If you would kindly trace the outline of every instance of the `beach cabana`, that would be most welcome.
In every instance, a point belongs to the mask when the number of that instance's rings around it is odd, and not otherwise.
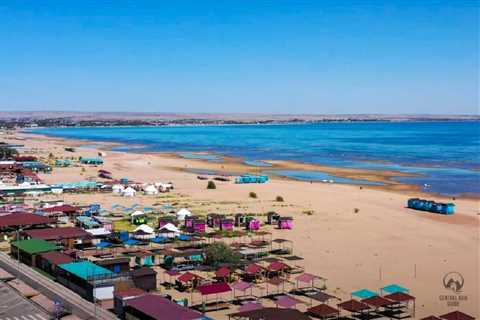
[[[273,261],[267,266],[266,271],[267,269],[267,277],[281,277],[286,269],[288,269],[288,265],[287,265],[280,261]]]
[[[225,231],[233,231],[234,224],[234,220],[232,219],[221,219],[219,227],[220,227],[220,230]]]
[[[225,217],[225,215],[218,214],[214,213],[207,215],[207,225],[211,228],[220,227],[221,222]]]
[[[229,303],[220,303],[219,300],[220,294],[227,293],[231,291],[231,287],[227,283],[221,282],[215,282],[217,283],[204,284],[197,287],[197,291],[201,293],[202,299],[202,310],[204,313],[208,310],[209,311],[224,309],[229,308]],[[215,296],[214,304],[208,305],[208,296]]]
[[[467,314],[460,311],[453,311],[446,314],[441,315],[440,318],[444,320],[475,320],[475,317],[472,316]]]
[[[399,308],[407,309],[403,312],[407,313],[411,313],[407,311],[409,310],[410,304],[411,302],[412,304],[412,313],[411,311],[412,316],[415,317],[415,307],[416,309],[415,302],[416,298],[413,296],[409,294],[402,292],[396,292],[388,295],[386,295],[383,297],[394,302]]]
[[[295,278],[296,284],[296,292],[303,294],[310,293],[308,294],[314,293],[318,293],[322,289],[326,287],[326,279],[309,273],[303,273]],[[317,280],[322,280],[323,284],[321,288],[315,286],[315,281]],[[301,283],[307,284],[307,286],[303,287],[298,286]]]
[[[291,217],[279,217],[277,225],[278,229],[287,230],[292,230],[293,228],[293,218]]]
[[[273,225],[277,224],[280,217],[281,216],[277,213],[272,211],[267,213],[267,224],[272,225]]]
[[[381,295],[388,294],[390,294],[398,292],[408,293],[409,291],[409,289],[397,284],[391,284],[380,288],[380,291]]]
[[[258,319],[267,320],[293,320],[291,319],[300,320],[311,320],[311,318],[307,315],[298,310],[294,309],[272,308],[262,308],[253,310],[228,314],[229,319],[238,320],[245,320],[243,319],[252,320],[260,320]]]
[[[249,279],[256,281],[260,280],[263,278],[264,270],[260,265],[253,263],[247,266],[244,271],[245,271],[245,276],[248,280]]]
[[[197,219],[192,222],[193,232],[200,233],[205,233],[206,231],[206,224],[205,220],[199,219]]]
[[[195,274],[188,271],[177,277],[177,284],[184,290],[192,290],[196,288],[199,284],[199,283],[203,278],[198,275]]]
[[[323,319],[332,318],[338,318],[340,315],[340,310],[337,309],[326,304],[321,304],[316,306],[315,306],[308,309],[308,313],[316,317],[317,318]]]
[[[176,216],[177,220],[184,221],[187,216],[191,216],[193,214],[190,211],[185,208],[181,208],[176,214]]]
[[[370,306],[376,310],[377,311],[382,308],[387,308],[393,305],[395,303],[390,300],[384,298],[380,296],[372,296],[372,297],[364,299],[361,300],[361,302],[366,304]]]
[[[370,298],[379,295],[374,291],[372,291],[368,289],[359,289],[361,290],[354,291],[351,293],[351,297],[354,297],[362,299]]]
[[[257,231],[260,229],[261,223],[260,221],[252,217],[250,217],[247,219],[246,226],[246,230],[253,231]]]
[[[255,302],[247,302],[249,303],[242,304],[239,309],[238,311],[240,312],[244,312],[249,311],[261,309],[263,308],[263,305],[261,303]]]
[[[371,310],[370,306],[357,300],[352,299],[347,301],[337,304],[338,308],[345,310],[351,313],[354,315],[362,314],[363,313],[368,312]]]
[[[250,282],[238,281],[230,285],[233,290],[233,300],[235,300],[241,298],[253,298],[253,292],[254,284]],[[236,291],[241,291],[243,295],[238,296],[236,295]],[[250,290],[250,295],[245,294],[249,288]]]
[[[276,298],[275,301],[276,306],[279,307],[290,309],[294,309],[295,308],[297,304],[304,304],[304,302],[291,296],[287,295],[283,295]]]
[[[247,219],[247,215],[242,213],[238,213],[234,215],[235,222],[235,226],[238,227],[244,227],[246,223]]]
[[[321,291],[318,292],[313,294],[310,294],[306,296],[309,298],[310,298],[310,305],[312,305],[312,300],[314,300],[324,304],[324,303],[328,303],[330,300],[335,299],[340,301],[341,299],[337,297],[326,293]]]
[[[215,277],[218,281],[229,282],[230,278],[232,272],[231,272],[230,268],[226,267],[221,267],[215,271]]]

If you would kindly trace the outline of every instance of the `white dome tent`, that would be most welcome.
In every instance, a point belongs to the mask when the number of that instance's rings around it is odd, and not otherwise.
[[[188,210],[184,208],[181,208],[176,214],[177,221],[178,220],[185,220],[185,217],[190,216],[193,214]]]
[[[158,194],[158,191],[156,187],[152,185],[148,185],[148,186],[144,188],[144,193],[147,195],[154,195]]]
[[[122,193],[125,189],[123,186],[124,185],[117,184],[112,186],[112,192],[118,194]]]
[[[136,195],[136,190],[131,187],[126,187],[128,188],[124,189],[122,193],[124,197],[132,197]]]
[[[155,237],[154,230],[153,228],[145,224],[143,224],[134,229],[134,233],[133,237],[137,239],[145,240],[146,239],[151,239]]]
[[[159,229],[159,234],[160,236],[169,237],[174,237],[179,234],[180,234],[180,229],[173,224],[172,223],[168,223]]]

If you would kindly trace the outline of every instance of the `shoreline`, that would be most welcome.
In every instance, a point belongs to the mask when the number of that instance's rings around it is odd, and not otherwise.
[[[89,139],[68,138],[22,130],[16,130],[16,134],[22,136],[29,136],[47,139],[78,148],[86,144],[93,144],[101,151],[156,155],[172,159],[193,161],[202,166],[193,169],[202,169],[237,173],[241,172],[253,174],[263,174],[262,171],[281,170],[318,171],[335,177],[356,180],[363,180],[376,183],[383,183],[383,185],[373,185],[343,182],[333,184],[347,185],[352,187],[373,189],[389,191],[411,196],[428,198],[433,197],[447,201],[458,199],[480,200],[480,193],[461,193],[457,195],[447,195],[436,192],[424,192],[419,185],[403,183],[393,179],[397,177],[417,177],[422,175],[392,170],[362,169],[330,166],[291,160],[274,160],[266,159],[256,160],[272,164],[272,166],[264,167],[247,165],[243,158],[226,155],[205,151],[192,152],[187,150],[167,151],[143,151],[144,147],[148,148],[148,145],[122,143],[120,142]],[[318,184],[326,184],[318,180],[309,181],[281,175],[269,173],[271,179]],[[180,155],[182,153],[213,155],[219,155],[222,161],[217,162],[206,159],[185,158]],[[130,150],[114,150],[112,148],[126,146]],[[192,174],[196,174],[184,169],[183,171]],[[385,163],[385,160],[376,160],[381,163]]]
[[[466,198],[456,199],[456,214],[449,216],[429,213],[405,208],[406,202],[410,195],[424,196],[414,191],[396,190],[374,187],[363,187],[341,184],[312,183],[275,177],[265,184],[236,184],[231,182],[215,181],[217,188],[213,190],[206,190],[207,181],[196,179],[197,175],[184,170],[194,168],[208,168],[231,170],[247,167],[234,157],[224,164],[204,160],[180,158],[176,153],[139,153],[108,150],[116,143],[96,143],[93,149],[83,149],[84,141],[16,133],[10,136],[0,136],[2,141],[24,144],[31,154],[47,160],[51,152],[58,159],[96,156],[99,151],[105,151],[104,166],[75,165],[71,167],[54,168],[53,174],[39,174],[46,183],[72,182],[97,177],[99,168],[110,171],[115,178],[127,177],[132,181],[151,183],[158,181],[172,181],[175,185],[173,192],[151,196],[140,194],[133,198],[122,197],[109,193],[45,195],[41,199],[52,200],[60,198],[67,203],[86,205],[90,203],[100,203],[107,211],[114,203],[128,207],[138,202],[145,207],[152,207],[157,203],[173,205],[177,208],[187,208],[196,215],[203,215],[214,212],[232,215],[238,212],[252,213],[264,219],[265,212],[275,211],[294,218],[294,229],[289,231],[263,226],[263,230],[272,232],[272,237],[293,241],[295,253],[304,258],[300,263],[307,271],[328,279],[328,292],[345,299],[350,299],[350,292],[363,288],[376,289],[392,283],[397,283],[408,288],[418,300],[417,311],[418,318],[434,313],[451,311],[451,307],[439,299],[439,295],[447,295],[453,293],[443,287],[442,279],[446,273],[454,270],[462,274],[465,279],[464,294],[469,299],[462,302],[458,309],[477,315],[479,254],[479,226],[478,201]],[[211,314],[215,319],[226,320],[226,316],[220,312]],[[428,194],[429,199],[441,201],[446,199]],[[75,147],[75,153],[65,151],[64,147]],[[255,192],[259,198],[249,198],[249,192]],[[284,201],[279,202],[275,200],[277,196],[282,196]]]

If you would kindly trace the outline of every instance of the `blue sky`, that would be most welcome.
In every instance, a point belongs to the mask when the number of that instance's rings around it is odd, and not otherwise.
[[[478,113],[478,1],[446,0],[319,0],[303,1],[263,0],[119,1],[19,1],[0,1],[0,110],[45,110],[190,112],[335,113]]]

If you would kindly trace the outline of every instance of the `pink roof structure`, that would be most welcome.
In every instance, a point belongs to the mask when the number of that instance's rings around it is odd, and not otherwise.
[[[227,292],[231,291],[231,287],[226,283],[222,282],[216,282],[218,283],[205,284],[198,287],[197,286],[197,290],[202,294],[202,296],[214,294],[218,294]]]

